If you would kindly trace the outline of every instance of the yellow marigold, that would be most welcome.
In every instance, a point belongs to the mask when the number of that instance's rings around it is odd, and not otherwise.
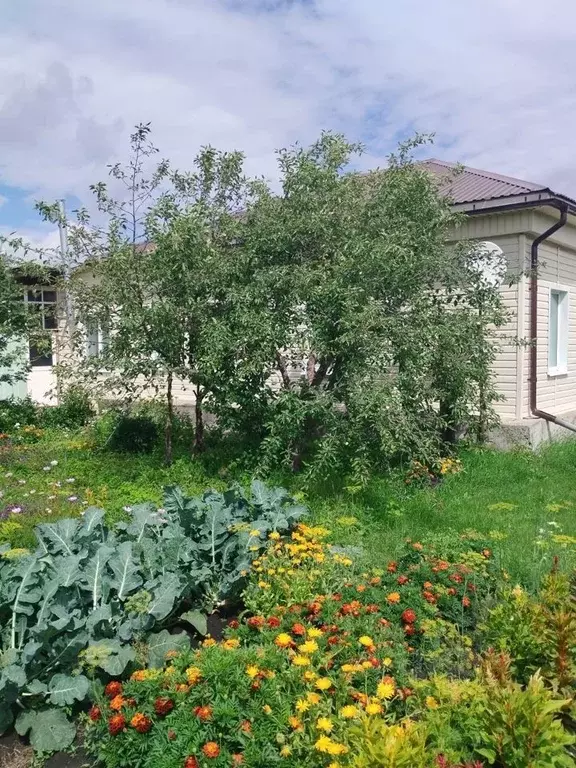
[[[166,654],[165,658],[168,660],[178,657],[179,653],[178,651],[173,649],[174,650],[169,650]]]
[[[201,679],[202,675],[200,668],[193,666],[186,669],[185,672],[186,677],[189,684],[193,685]]]
[[[342,672],[347,673],[353,673],[358,671],[361,670],[361,666],[356,664],[346,663],[341,666],[341,668]]]
[[[366,706],[366,713],[369,715],[377,715],[382,713],[382,705],[377,701],[371,701]]]
[[[312,627],[307,630],[307,634],[309,638],[313,639],[315,638],[319,638],[323,636],[323,631],[315,627]]]
[[[281,749],[279,754],[283,757],[288,757],[291,755],[292,751],[291,747],[288,745],[284,745]]]
[[[298,718],[294,716],[290,716],[288,722],[292,729],[297,730],[302,730],[303,728],[302,721]]]
[[[276,532],[278,531],[274,531],[269,534],[269,539],[276,541],[280,539],[281,537],[280,533]]]
[[[299,713],[303,713],[309,710],[310,706],[310,702],[306,700],[302,699],[299,699],[296,703],[295,707],[296,709]]]
[[[262,709],[263,709],[263,711],[266,715],[270,715],[272,712],[272,708],[267,704],[265,704]]]
[[[316,680],[315,685],[319,690],[325,691],[331,688],[333,684],[330,678],[325,677],[321,677]]]
[[[363,661],[361,665],[362,669],[367,670],[371,669],[372,667],[372,666],[371,662],[366,660],[367,661]]]
[[[358,709],[353,705],[345,705],[340,711],[340,716],[345,719],[350,719],[354,718],[358,716]]]
[[[395,682],[393,678],[386,676],[379,683],[377,687],[377,694],[378,698],[383,699],[390,699],[394,696],[395,692]]]
[[[274,642],[277,646],[281,648],[285,648],[289,647],[292,643],[292,639],[290,635],[286,633],[281,633],[275,638]]]
[[[320,717],[315,724],[317,729],[328,733],[333,730],[333,723],[329,718],[325,717]]]
[[[321,700],[321,699],[320,695],[314,692],[309,692],[307,695],[307,699],[310,704],[315,705],[317,705]]]
[[[393,662],[391,658],[389,657],[385,657],[382,661],[383,666],[388,667],[392,666]]]
[[[332,761],[328,766],[328,768],[341,768],[341,763],[337,763],[336,761]]]
[[[310,660],[307,656],[301,655],[295,655],[292,660],[292,663],[297,666],[307,666],[311,664]]]
[[[391,592],[387,597],[387,601],[390,603],[395,604],[399,602],[400,602],[401,597],[399,593],[397,592]]]
[[[164,670],[164,674],[166,677],[170,677],[174,675],[177,671],[175,667],[173,666],[169,666]]]
[[[374,645],[374,643],[371,637],[366,635],[364,635],[359,638],[359,644],[365,647],[370,647]]]
[[[317,677],[317,674],[312,670],[306,670],[303,676],[306,681],[310,682],[314,681]]]
[[[302,653],[308,655],[318,651],[318,644],[314,640],[310,640],[298,646],[298,650]]]
[[[202,642],[203,647],[211,647],[216,645],[216,641],[214,638],[208,637]]]
[[[426,706],[429,709],[437,709],[439,708],[439,704],[437,700],[432,696],[427,696],[425,700]]]
[[[246,669],[246,674],[252,679],[256,677],[259,673],[259,668],[255,665],[248,665]]]
[[[133,672],[130,678],[133,681],[140,682],[144,681],[149,678],[148,677],[148,670],[138,670],[134,672]]]
[[[230,638],[223,641],[222,645],[225,649],[230,650],[238,648],[240,645],[240,640],[236,638]]]

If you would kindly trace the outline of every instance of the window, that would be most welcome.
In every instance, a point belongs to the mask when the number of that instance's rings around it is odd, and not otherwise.
[[[26,296],[26,300],[31,309],[40,315],[40,328],[44,331],[53,331],[57,329],[58,325],[56,308],[57,298],[57,294],[55,290],[28,290]],[[29,356],[30,362],[33,367],[45,367],[53,365],[52,342],[52,334],[49,334],[40,340],[31,340],[29,344]]]
[[[100,355],[106,348],[108,344],[109,333],[106,327],[93,326],[88,328],[86,336],[87,340],[86,353],[88,357],[94,357]]]
[[[552,376],[566,374],[568,367],[568,309],[569,299],[567,291],[556,289],[550,289],[549,339],[548,374]]]

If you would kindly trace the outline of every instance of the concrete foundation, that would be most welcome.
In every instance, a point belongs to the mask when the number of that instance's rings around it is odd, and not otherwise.
[[[527,448],[535,450],[542,445],[552,441],[557,441],[576,438],[576,433],[544,419],[532,418],[527,418],[522,420],[512,421],[503,421],[499,427],[491,432],[489,436],[489,441],[492,445],[501,450],[512,450],[516,448]],[[566,413],[558,414],[562,419],[576,426],[576,411],[571,411]]]

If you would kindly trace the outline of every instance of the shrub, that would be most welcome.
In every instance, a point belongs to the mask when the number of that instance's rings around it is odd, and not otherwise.
[[[42,424],[48,427],[60,427],[73,429],[83,426],[93,417],[95,412],[89,396],[87,392],[81,388],[73,386],[68,388],[63,394],[57,406],[47,407],[42,410]]]
[[[130,520],[109,529],[103,524],[104,512],[96,508],[87,509],[81,520],[68,519],[38,526],[36,552],[0,545],[0,730],[5,730],[12,721],[15,702],[26,701],[29,707],[43,711],[46,705],[69,706],[87,697],[90,677],[97,673],[120,674],[135,657],[132,641],[147,642],[149,664],[162,663],[165,652],[182,644],[182,637],[156,631],[177,621],[206,632],[204,610],[209,610],[236,593],[254,558],[265,545],[267,534],[286,531],[306,510],[292,503],[283,489],[269,490],[256,480],[248,496],[236,487],[223,494],[208,492],[200,499],[186,498],[177,487],[166,488],[164,511],[147,504],[134,507]],[[15,727],[33,731],[32,738],[45,745],[40,734],[48,728],[43,716],[21,711]]]
[[[6,433],[11,434],[19,426],[29,426],[36,425],[38,421],[38,406],[28,397],[23,399],[8,398],[10,399],[0,401],[0,433]]]
[[[159,442],[159,430],[157,424],[147,416],[122,415],[117,419],[107,445],[108,449],[112,451],[130,453],[150,453]]]

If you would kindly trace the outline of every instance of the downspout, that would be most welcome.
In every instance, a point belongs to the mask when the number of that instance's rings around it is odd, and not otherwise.
[[[538,249],[541,243],[547,239],[566,224],[568,209],[566,205],[559,204],[560,219],[553,225],[534,240],[531,247],[530,307],[530,335],[531,339],[530,358],[530,390],[529,394],[530,410],[533,416],[554,423],[576,433],[576,426],[556,416],[541,410],[537,406],[537,350],[538,328],[537,318],[538,304],[538,274],[539,258]]]

